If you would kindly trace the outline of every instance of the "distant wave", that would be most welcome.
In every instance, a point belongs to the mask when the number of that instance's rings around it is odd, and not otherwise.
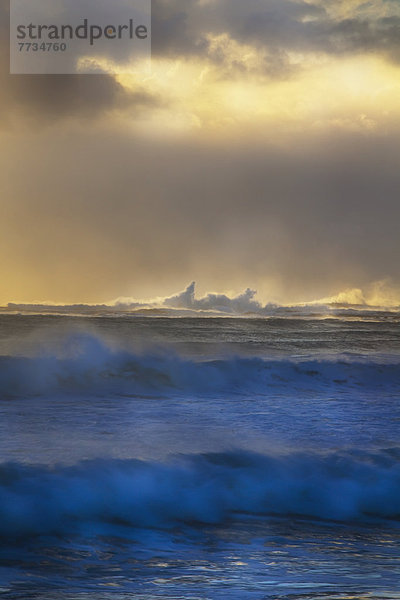
[[[287,306],[271,303],[263,304],[255,298],[257,292],[249,288],[236,296],[230,297],[224,294],[210,293],[201,298],[195,297],[195,282],[192,282],[186,289],[173,296],[150,301],[140,301],[130,298],[121,298],[107,304],[76,304],[62,305],[41,303],[37,304],[11,303],[1,309],[1,312],[11,312],[97,316],[107,316],[124,315],[161,317],[159,316],[192,317],[201,316],[205,317],[226,316],[269,317],[273,316],[288,317],[320,318],[328,316],[333,317],[370,318],[372,313],[393,312],[399,317],[400,313],[397,292],[388,295],[386,301],[383,294],[366,295],[359,289],[348,290],[335,296],[297,305]]]
[[[351,388],[358,390],[400,389],[400,365],[398,357],[362,358],[344,354],[334,359],[273,359],[231,357],[209,360],[193,360],[181,357],[167,348],[141,354],[110,348],[96,337],[85,334],[76,334],[66,339],[62,349],[62,355],[52,354],[35,357],[0,356],[0,387],[2,396],[14,396],[44,394],[86,392],[94,394],[113,394],[117,395],[189,393],[196,395],[219,393],[254,393],[266,395],[283,392],[287,394],[310,390],[316,391]]]
[[[154,463],[135,460],[105,460],[89,461],[70,467],[60,466],[52,467],[6,464],[0,465],[0,535],[15,538],[36,535],[84,533],[95,534],[121,527],[145,528],[152,527],[168,528],[181,524],[216,524],[240,514],[292,516],[342,521],[367,521],[373,519],[399,520],[400,516],[400,448],[369,453],[359,451],[324,454],[297,453],[281,456],[258,455],[240,451],[179,457],[167,463]]]

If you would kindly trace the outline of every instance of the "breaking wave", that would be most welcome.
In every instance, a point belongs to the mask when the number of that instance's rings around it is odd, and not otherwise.
[[[170,528],[182,524],[218,524],[240,513],[253,515],[288,516],[340,521],[369,521],[373,519],[399,520],[400,516],[400,448],[369,453],[359,451],[325,454],[291,454],[283,456],[267,456],[239,451],[227,453],[182,456],[165,463],[154,463],[137,460],[101,460],[84,462],[70,467],[50,467],[4,464],[0,466],[0,535],[15,537],[34,535],[85,533],[95,534],[110,531],[109,527],[154,528]]]
[[[0,383],[2,396],[34,395],[83,391],[95,394],[152,394],[189,393],[196,395],[220,393],[247,393],[267,394],[283,392],[287,394],[310,390],[319,391],[335,388],[370,389],[399,389],[400,383],[399,357],[363,358],[345,354],[334,359],[273,359],[235,357],[229,356],[221,359],[195,360],[181,357],[167,349],[139,354],[110,348],[100,340],[90,335],[75,335],[68,339],[63,348],[63,356],[57,354],[34,357],[0,356]]]
[[[93,316],[104,315],[108,316],[126,314],[133,316],[174,316],[178,317],[191,316],[244,316],[267,317],[276,316],[301,317],[318,316],[345,317],[350,310],[353,317],[369,317],[372,312],[398,315],[400,311],[400,290],[384,281],[373,284],[367,292],[357,288],[346,290],[336,295],[310,302],[306,302],[295,305],[281,305],[269,302],[265,305],[256,299],[257,292],[249,288],[234,297],[219,293],[209,293],[199,299],[195,294],[196,283],[192,282],[186,289],[172,296],[145,301],[131,298],[121,298],[105,304],[74,304],[70,305],[9,303],[6,307],[0,308],[0,312],[20,312],[25,313],[79,315]]]

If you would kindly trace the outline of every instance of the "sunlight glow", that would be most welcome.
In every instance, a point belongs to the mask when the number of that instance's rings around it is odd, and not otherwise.
[[[261,126],[276,127],[297,125],[301,128],[322,127],[367,131],[386,125],[389,120],[400,116],[400,67],[373,56],[358,56],[327,61],[320,56],[309,56],[291,55],[288,75],[283,79],[261,74],[260,59],[251,47],[239,47],[224,36],[219,36],[210,46],[210,54],[223,49],[223,66],[217,69],[213,63],[205,58],[194,60],[153,59],[150,71],[147,64],[128,66],[122,72],[119,65],[117,74],[112,64],[99,63],[102,69],[113,74],[120,84],[133,92],[142,90],[164,100],[162,105],[143,114],[141,118],[135,118],[135,127],[141,120],[151,129],[167,129],[187,131],[199,129],[210,131],[246,126]],[[240,76],[231,71],[240,67]]]

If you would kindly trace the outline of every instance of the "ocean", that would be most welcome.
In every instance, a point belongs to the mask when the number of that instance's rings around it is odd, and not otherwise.
[[[271,316],[220,317],[131,314],[43,314],[6,311],[0,314],[0,598],[6,600],[226,600],[363,600],[400,599],[400,313],[358,309],[319,314],[310,310]]]

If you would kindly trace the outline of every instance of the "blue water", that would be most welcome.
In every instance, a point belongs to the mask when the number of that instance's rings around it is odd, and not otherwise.
[[[328,318],[156,318],[137,316],[90,317],[0,314],[0,599],[171,599],[391,599],[400,598],[400,335],[398,314],[364,314]]]

